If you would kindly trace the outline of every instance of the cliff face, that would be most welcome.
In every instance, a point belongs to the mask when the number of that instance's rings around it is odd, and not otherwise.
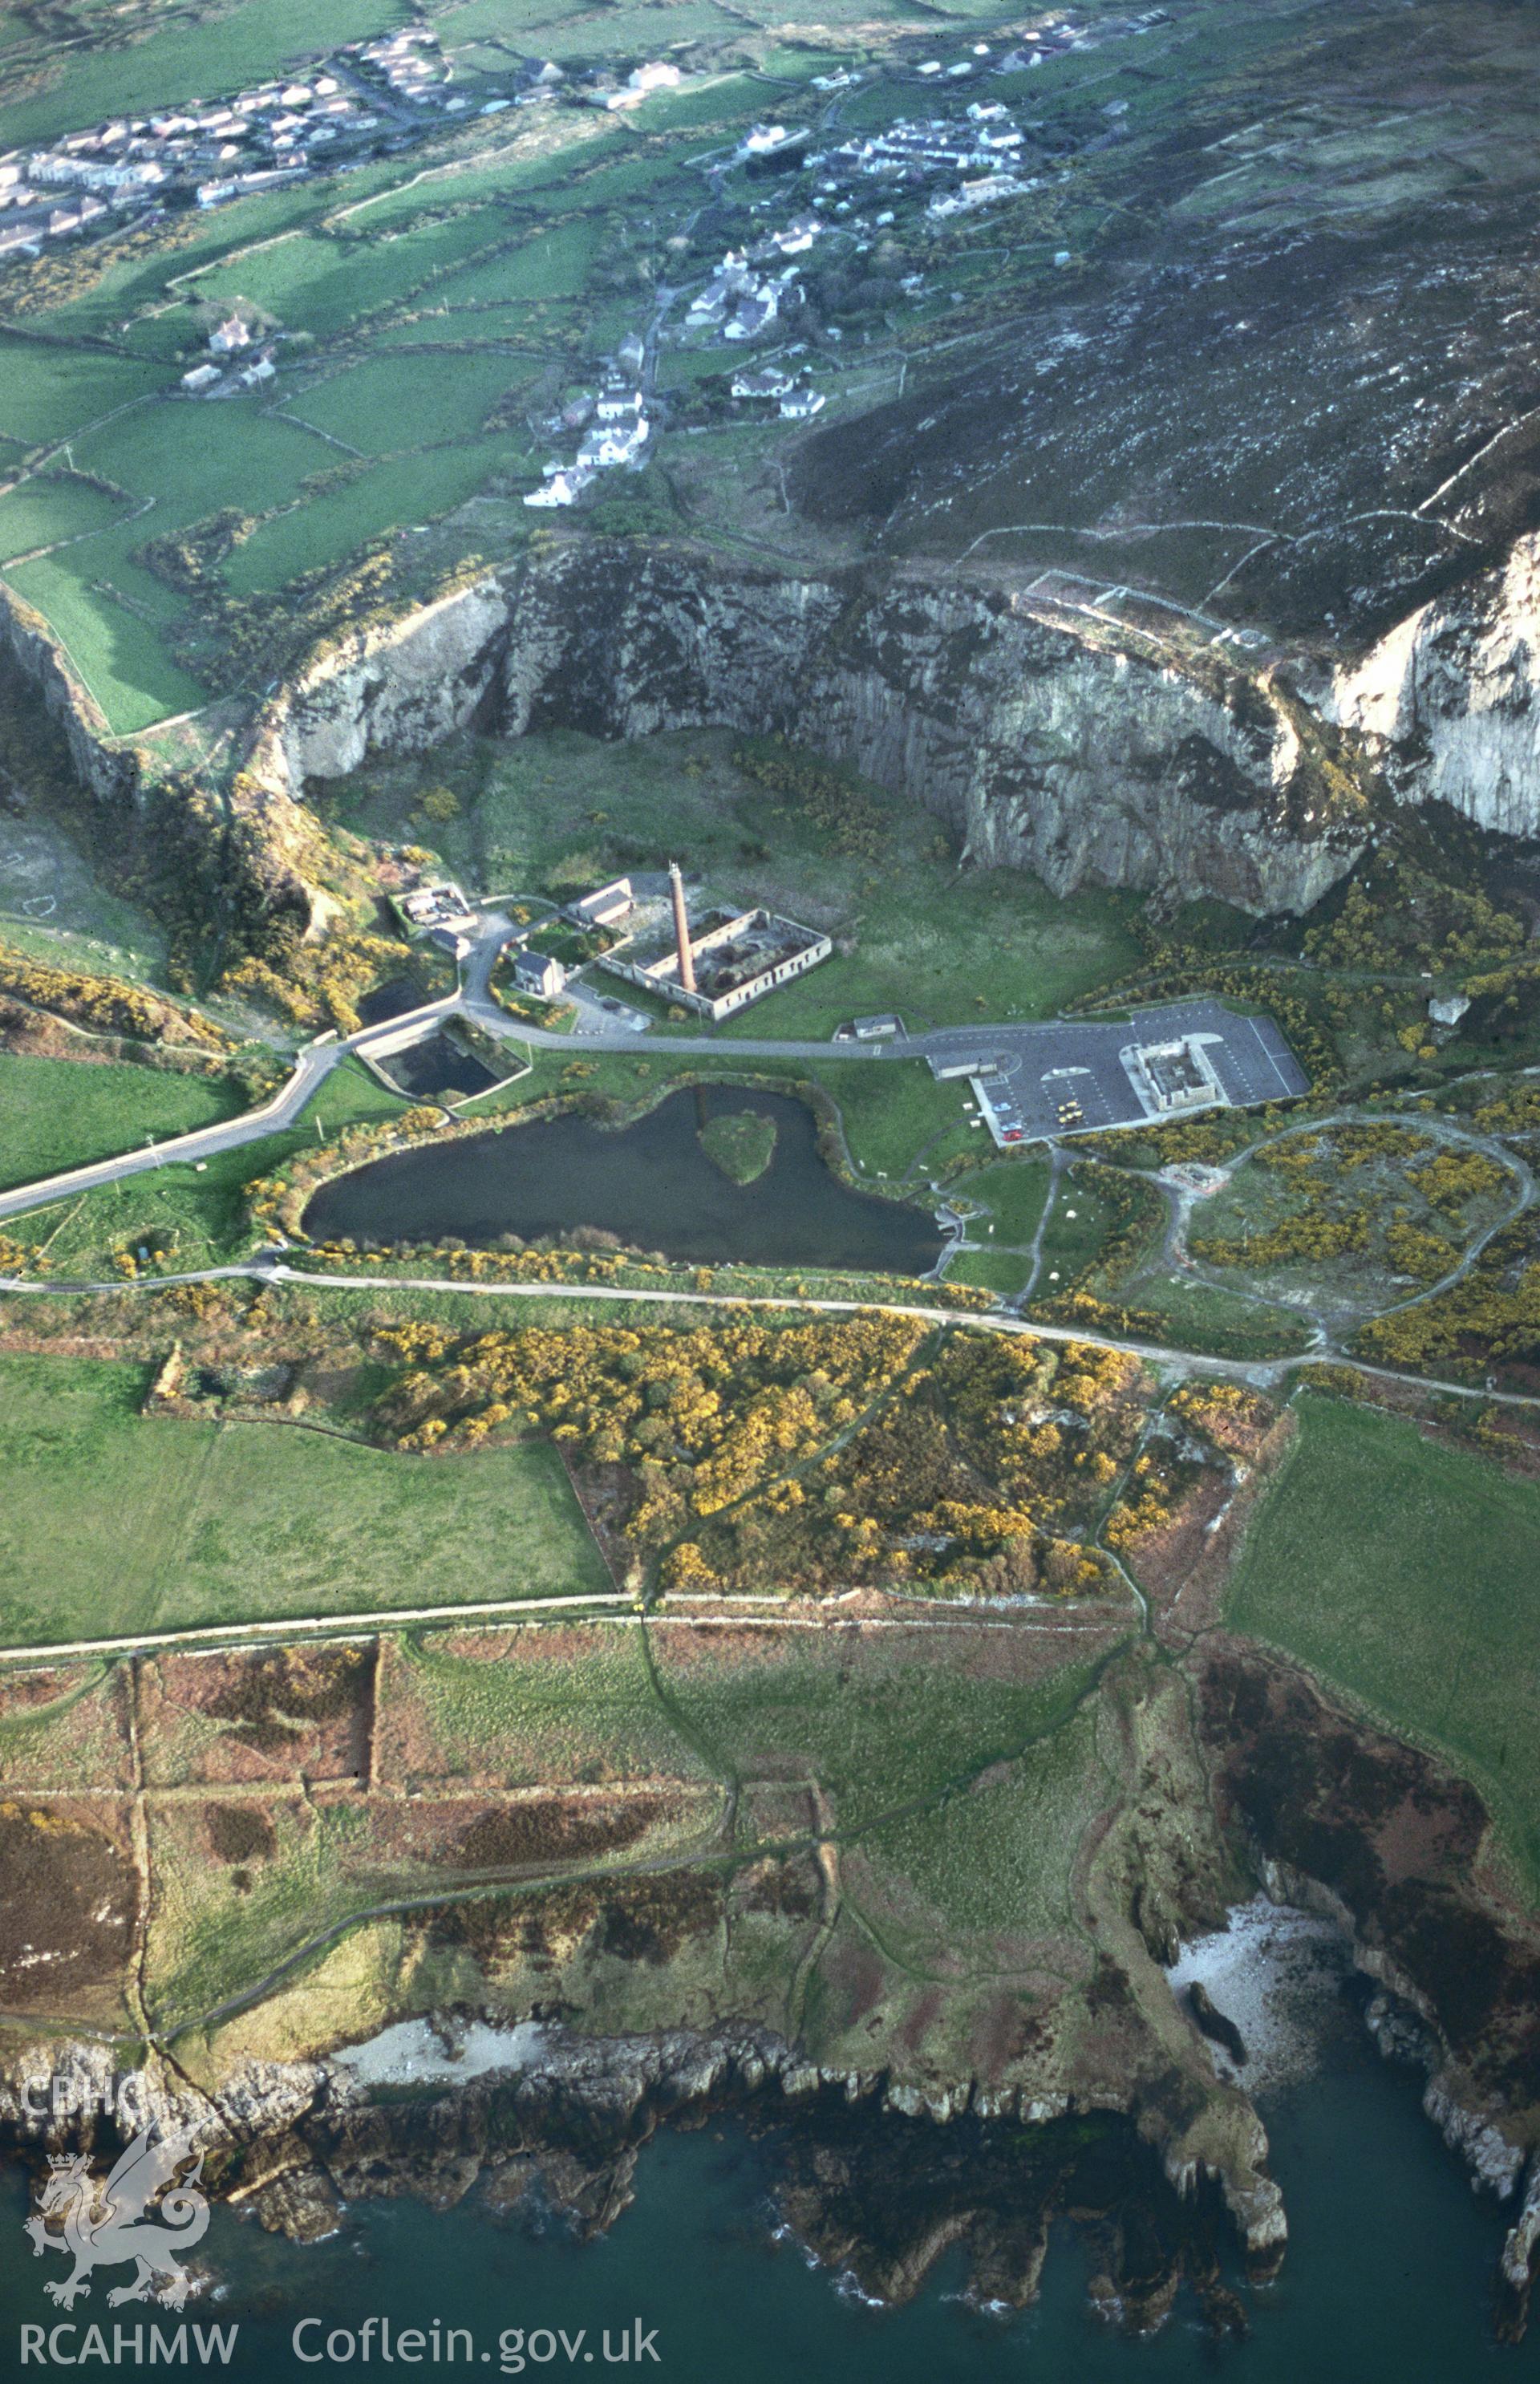
[[[511,735],[560,726],[618,739],[701,725],[787,735],[851,764],[880,785],[914,793],[954,828],[974,861],[1032,868],[1061,894],[1086,883],[1214,894],[1254,913],[1306,909],[1351,865],[1363,838],[1357,824],[1329,825],[1312,804],[1300,743],[1287,712],[1239,677],[1205,685],[1132,652],[1076,636],[1000,593],[906,580],[878,589],[740,569],[627,545],[583,544],[447,600],[395,631],[340,652],[272,709],[260,756],[261,776],[288,789],[354,768],[369,749],[423,750],[476,716]]]
[[[82,786],[106,803],[131,800],[138,779],[138,767],[131,751],[119,751],[109,745],[107,724],[84,688],[68,668],[43,619],[8,590],[0,596],[0,634],[14,664],[36,689],[47,713],[60,727],[68,743],[72,766]]]
[[[315,820],[283,783],[240,773],[220,798],[188,773],[165,774],[149,767],[140,748],[113,740],[107,724],[42,618],[7,590],[0,590],[0,665],[11,666],[30,684],[64,742],[70,770],[82,793],[87,843],[99,863],[160,884],[170,899],[157,906],[178,925],[198,932],[217,916],[230,958],[247,937],[259,942],[268,921],[280,913],[315,925],[320,912],[313,878],[319,838]]]
[[[1355,665],[1338,671],[1324,695],[1324,709],[1378,746],[1386,774],[1404,801],[1445,802],[1484,828],[1520,838],[1540,837],[1540,536],[1520,539],[1499,567],[1444,598],[1434,599],[1398,624]]]
[[[1307,707],[1209,657],[1198,673],[1159,662],[1108,624],[1076,628],[1017,595],[919,577],[802,578],[686,553],[588,540],[567,544],[343,644],[271,700],[224,816],[259,884],[286,907],[307,900],[301,799],[306,781],[347,774],[372,751],[424,751],[474,720],[511,736],[559,726],[619,739],[702,725],[786,735],[852,764],[879,785],[916,795],[950,825],[975,863],[1033,869],[1059,894],[1088,883],[1219,897],[1255,913],[1306,911],[1353,865],[1368,822],[1323,800]],[[1517,837],[1540,836],[1540,536],[1519,540],[1502,567],[1412,614],[1355,664],[1323,676],[1312,694],[1320,717],[1362,747],[1402,801],[1445,801],[1482,826]],[[136,754],[115,744],[35,618],[11,602],[5,622],[12,652],[63,725],[79,777],[106,807],[134,806],[144,795]]]

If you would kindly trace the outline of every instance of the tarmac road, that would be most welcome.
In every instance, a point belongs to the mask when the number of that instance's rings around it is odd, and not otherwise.
[[[658,1039],[659,1053],[750,1060],[758,1057],[850,1061],[876,1065],[923,1057],[938,1069],[974,1061],[1007,1080],[1024,1139],[1062,1134],[1058,1107],[1073,1095],[1083,1110],[1076,1132],[1142,1122],[1144,1111],[1118,1055],[1131,1043],[1202,1035],[1227,1098],[1239,1106],[1295,1096],[1308,1090],[1307,1079],[1272,1020],[1239,1017],[1211,1000],[1194,1000],[1139,1012],[1136,1024],[1074,1020],[948,1028],[873,1043],[682,1036]],[[192,1163],[256,1140],[294,1124],[327,1076],[351,1052],[366,1052],[409,1026],[463,1015],[487,1030],[539,1047],[573,1051],[573,1037],[512,1023],[491,1000],[488,988],[492,963],[511,927],[500,914],[489,914],[486,931],[464,960],[461,991],[410,1013],[366,1027],[351,1037],[312,1045],[299,1054],[288,1083],[270,1100],[242,1116],[0,1193],[0,1221],[170,1162]],[[644,1038],[633,1030],[585,1031],[581,1050],[635,1051]]]

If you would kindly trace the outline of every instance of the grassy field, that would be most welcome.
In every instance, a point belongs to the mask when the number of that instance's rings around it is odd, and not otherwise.
[[[508,460],[511,443],[507,433],[391,458],[348,484],[311,499],[263,524],[231,557],[225,577],[237,596],[280,585],[303,572],[340,563],[359,545],[470,497],[494,466]]]
[[[19,485],[0,498],[0,562],[9,562],[44,544],[107,528],[118,518],[124,509],[117,500],[78,479],[44,478]]]
[[[149,366],[108,354],[46,344],[16,336],[0,336],[0,431],[30,447],[62,439],[135,398],[147,395],[161,385],[163,377]]]
[[[1535,1701],[1540,1690],[1540,1606],[1534,1596],[1533,1552],[1540,1536],[1540,1484],[1513,1478],[1480,1456],[1427,1441],[1411,1422],[1309,1394],[1299,1402],[1300,1436],[1249,1533],[1227,1597],[1227,1624],[1284,1647],[1383,1715],[1393,1728],[1440,1746],[1484,1792],[1533,1885],[1540,1885],[1540,1786],[1533,1757]]]
[[[249,79],[269,76],[291,59],[315,55],[319,38],[331,44],[366,37],[406,21],[407,12],[393,0],[329,0],[323,27],[308,0],[241,0],[241,5],[205,19],[176,22],[132,45],[79,53],[72,44],[63,49],[40,89],[20,94],[0,109],[0,143],[7,145],[48,140],[56,134],[118,113],[145,112],[233,91]]]
[[[995,1226],[995,1239],[1012,1248],[1029,1244],[1040,1220],[1050,1180],[1049,1167],[1040,1161],[1009,1160],[965,1177],[959,1190],[967,1199],[987,1209]]]
[[[1039,1288],[1044,1296],[1067,1287],[1098,1261],[1118,1223],[1118,1212],[1098,1189],[1091,1171],[1083,1167],[1062,1179],[1043,1239],[1043,1270]]]
[[[466,434],[478,428],[486,413],[517,373],[499,356],[402,355],[398,353],[371,358],[287,400],[284,411],[367,454],[383,454]]]
[[[160,538],[229,505],[255,513],[299,497],[302,479],[336,457],[315,435],[262,415],[255,400],[239,398],[216,408],[168,404],[139,406],[73,443],[76,465],[123,486],[138,503],[154,498],[155,512],[107,528],[46,558],[16,566],[8,576],[19,593],[49,618],[114,730],[126,734],[203,702],[206,691],[168,652],[164,634],[185,612],[185,602],[134,558],[152,529]]]
[[[345,1926],[391,1894],[428,1900],[500,1881],[506,1912],[533,1871],[677,1864],[804,1843],[812,1819],[807,1786],[826,1792],[821,1818],[840,1842],[846,1921],[883,1945],[893,1995],[938,1968],[950,1979],[1040,1973],[1043,1938],[1055,1952],[1075,1930],[1071,1884],[1077,1844],[1108,1794],[1088,1666],[1065,1666],[1045,1678],[1024,1650],[958,1633],[939,1661],[921,1645],[869,1634],[826,1653],[799,1634],[738,1633],[729,1641],[627,1619],[603,1626],[565,1618],[519,1632],[480,1626],[384,1636],[379,1648],[266,1650],[261,1658],[153,1658],[141,1674],[138,1727],[154,1893],[143,1985],[157,2023],[182,2024],[254,1984],[326,1926]],[[129,1759],[119,1682],[80,1667],[67,1695],[0,1732],[0,1769],[8,1798],[70,1782],[119,1791]],[[701,1975],[707,1992],[755,1990],[753,2007],[779,2016],[816,1938],[815,1913],[771,1914],[749,1874],[724,1947],[707,1931]],[[693,1977],[689,1946],[628,1965],[610,2025],[665,2025]],[[69,1839],[50,1880],[28,1879],[42,1943],[63,1952],[76,1942]],[[812,2037],[863,2019],[837,1945],[805,2005]],[[747,1729],[729,1826],[723,1780],[697,1741],[706,1713]],[[357,1762],[367,1741],[370,1787],[356,1798],[311,1797],[301,1784]],[[230,1812],[230,1764],[248,1778],[253,1745],[264,1753],[258,1794]],[[579,1825],[553,1807],[566,1789],[582,1792]],[[477,1972],[461,1965],[442,1973],[443,1985],[474,1986]],[[501,1797],[529,1787],[547,1794],[521,1807]],[[103,1964],[96,1992],[111,1994],[114,1966]]]
[[[1159,1321],[1160,1336],[1178,1347],[1245,1360],[1298,1355],[1309,1348],[1312,1333],[1304,1320],[1261,1302],[1253,1302],[1184,1276],[1158,1273],[1141,1280],[1128,1291],[1129,1305]]]
[[[411,1708],[455,1769],[493,1774],[510,1787],[533,1786],[557,1776],[611,1781],[707,1772],[665,1712],[648,1669],[644,1625],[638,1623],[565,1629],[558,1655],[554,1641],[508,1645],[505,1661],[494,1662],[445,1629],[413,1634],[391,1650],[388,1699],[394,1707]]]
[[[230,1117],[243,1106],[238,1095],[223,1082],[162,1073],[134,1064],[99,1065],[0,1053],[0,1189],[9,1189],[40,1177],[142,1146],[149,1134],[160,1140]]]
[[[797,813],[750,779],[732,760],[737,739],[728,732],[691,730],[617,746],[565,731],[507,741],[464,737],[438,749],[428,761],[382,761],[326,789],[320,807],[338,825],[378,837],[414,833],[477,885],[503,893],[537,892],[553,880],[605,876],[669,853],[702,877],[714,897],[759,900],[832,933],[838,949],[831,960],[726,1024],[724,1041],[771,1034],[821,1040],[855,1013],[898,1009],[913,1026],[1043,1015],[1134,963],[1131,898],[1090,889],[1062,901],[1025,872],[960,872],[951,841],[934,816],[904,796],[878,794],[888,843],[878,861],[839,853]],[[462,813],[446,827],[429,827],[413,813],[425,788],[439,782],[457,794]]]
[[[960,1081],[937,1082],[921,1062],[896,1066],[834,1062],[796,1065],[798,1074],[816,1076],[839,1106],[847,1143],[856,1165],[874,1176],[898,1178],[916,1167],[931,1172],[965,1145],[967,1088]]]
[[[86,848],[84,823],[50,815],[48,790],[41,788],[23,817],[8,819],[0,840],[0,937],[8,948],[51,964],[98,974],[105,966],[114,974],[138,978],[158,975],[165,961],[165,931],[143,910],[110,887],[93,864],[96,858]],[[12,745],[19,785],[29,757]]]
[[[869,1912],[873,1889],[882,1896],[881,1940],[900,1964],[925,1970],[948,1961],[959,1933],[1046,1934],[1073,1926],[1072,1877],[1084,1830],[1107,1803],[1108,1776],[1097,1755],[1094,1713],[1085,1707],[1011,1765],[961,1794],[879,1827],[862,1841],[847,1888]]]
[[[255,1178],[275,1173],[294,1152],[349,1125],[399,1114],[406,1104],[384,1090],[355,1061],[348,1060],[326,1080],[293,1129],[216,1154],[200,1170],[192,1163],[168,1163],[72,1200],[59,1201],[10,1221],[6,1232],[29,1248],[45,1243],[54,1276],[77,1279],[110,1276],[116,1254],[149,1244],[163,1252],[168,1267],[186,1269],[221,1262],[244,1240],[244,1186]],[[100,1156],[132,1148],[140,1137],[134,1119],[124,1120],[124,1130]],[[187,1082],[125,1069],[111,1074],[144,1079],[147,1090]],[[4,1067],[68,1066],[73,1074],[107,1074],[66,1063],[6,1061]]]
[[[967,1285],[986,1289],[1006,1298],[1014,1298],[1025,1289],[1032,1274],[1032,1260],[1026,1253],[1009,1249],[980,1248],[962,1252],[946,1270],[946,1282]]]
[[[1001,1658],[996,1676],[960,1679],[948,1649],[922,1630],[887,1633],[862,1645],[860,1664],[852,1664],[838,1638],[798,1634],[739,1641],[730,1665],[703,1659],[699,1635],[682,1624],[648,1626],[656,1679],[677,1728],[718,1777],[815,1777],[838,1799],[841,1829],[863,1831],[913,1800],[928,1799],[1055,1734],[1071,1719],[1091,1685],[1087,1666],[1065,1663],[1043,1678],[1025,1649]]]
[[[92,1361],[10,1359],[0,1361],[0,1438],[6,1449],[8,1493],[0,1524],[0,1640],[26,1645],[160,1629],[501,1597],[591,1593],[610,1585],[554,1451],[543,1443],[442,1459],[405,1458],[294,1426],[142,1418],[147,1369]]]

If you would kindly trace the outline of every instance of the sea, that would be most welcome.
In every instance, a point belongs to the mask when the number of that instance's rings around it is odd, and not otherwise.
[[[1242,2292],[1250,2326],[1245,2339],[1215,2339],[1185,2296],[1155,2334],[1132,2341],[1089,2304],[1090,2252],[1067,2221],[1055,2229],[1038,2302],[1022,2314],[988,2314],[965,2300],[962,2267],[943,2259],[917,2300],[899,2309],[875,2306],[808,2254],[776,2220],[774,2142],[728,2122],[660,2134],[641,2154],[635,2201],[602,2239],[581,2244],[561,2219],[496,2216],[472,2195],[447,2211],[403,2198],[354,2204],[337,2234],[303,2247],[217,2208],[199,2256],[209,2280],[180,2316],[136,2303],[109,2308],[106,2275],[67,2313],[45,2298],[43,2279],[64,2273],[58,2254],[34,2255],[23,2229],[33,2181],[15,2167],[0,2176],[0,2374],[138,2372],[279,2380],[344,2376],[403,2384],[407,2373],[564,2378],[615,2367],[683,2384],[997,2384],[997,2379],[1052,2378],[1055,2384],[1180,2384],[1223,2377],[1242,2384],[1530,2384],[1540,2378],[1540,2331],[1520,2346],[1499,2345],[1491,2329],[1492,2283],[1504,2215],[1489,2195],[1477,2195],[1422,2114],[1417,2077],[1384,2063],[1364,2038],[1261,2099],[1291,2224],[1291,2249],[1276,2283]]]

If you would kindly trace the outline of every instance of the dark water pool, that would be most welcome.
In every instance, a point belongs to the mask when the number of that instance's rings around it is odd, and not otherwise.
[[[851,1189],[834,1175],[818,1150],[816,1123],[806,1104],[787,1096],[701,1086],[675,1093],[636,1124],[615,1131],[575,1113],[379,1160],[320,1188],[305,1211],[305,1230],[317,1238],[425,1242],[453,1235],[474,1247],[489,1247],[510,1232],[529,1241],[587,1226],[615,1233],[626,1243],[686,1261],[861,1269],[913,1275],[928,1272],[939,1253],[942,1239],[928,1211]],[[699,1129],[711,1117],[746,1110],[771,1119],[777,1129],[774,1156],[765,1173],[748,1186],[732,1183],[700,1149]]]
[[[391,979],[362,996],[357,1004],[359,1017],[365,1026],[379,1024],[420,1008],[427,999],[421,985],[413,977],[404,975]]]
[[[424,1099],[471,1096],[490,1089],[498,1080],[494,1074],[448,1036],[438,1034],[390,1055],[380,1063],[386,1074],[412,1098]]]

